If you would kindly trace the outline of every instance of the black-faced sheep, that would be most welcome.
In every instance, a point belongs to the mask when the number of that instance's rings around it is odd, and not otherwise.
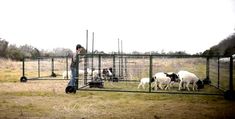
[[[203,83],[201,82],[203,81],[200,81],[198,77],[194,74],[190,72],[186,71],[179,71],[178,74],[180,82],[179,85],[179,90],[181,90],[183,82],[184,83],[186,83],[187,90],[190,91],[189,86],[190,82],[192,85],[192,89],[194,92],[195,88],[197,91],[198,89],[199,84],[200,84],[200,86],[201,88],[201,85],[204,85],[199,83],[199,82]]]

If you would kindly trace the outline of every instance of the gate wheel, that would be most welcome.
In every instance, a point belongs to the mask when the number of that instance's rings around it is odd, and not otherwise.
[[[67,86],[65,90],[66,93],[76,93],[76,88],[72,86]]]
[[[27,78],[24,76],[20,78],[20,81],[23,82],[27,82]]]

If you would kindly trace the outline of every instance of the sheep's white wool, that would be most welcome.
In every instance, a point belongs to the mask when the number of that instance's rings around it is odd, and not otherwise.
[[[195,89],[195,87],[197,91],[197,87],[196,83],[199,79],[196,75],[190,72],[186,71],[179,71],[178,74],[180,81],[179,86],[179,90],[181,90],[183,82],[184,83],[186,83],[187,90],[190,91],[189,86],[190,83],[192,83],[193,87],[192,88],[194,92]]]
[[[140,81],[139,85],[138,86],[138,90],[141,85],[144,90],[145,88],[145,84],[148,84],[150,80],[149,78],[142,78]]]
[[[167,75],[163,72],[159,72],[154,75],[155,85],[154,84],[156,91],[158,89],[158,85],[160,89],[164,89],[162,88],[162,84],[166,84],[165,90],[170,89],[171,78],[166,76]]]
[[[99,71],[98,70],[94,70],[93,73],[93,77],[97,76],[99,73]],[[63,79],[66,79],[67,77],[67,71],[64,71],[62,75]],[[69,70],[68,73],[68,79],[71,79],[72,75],[71,70]],[[86,71],[79,69],[78,73],[79,71],[79,75],[84,75],[84,72]],[[91,76],[92,75],[91,71],[92,72],[88,67],[87,72],[88,76]]]

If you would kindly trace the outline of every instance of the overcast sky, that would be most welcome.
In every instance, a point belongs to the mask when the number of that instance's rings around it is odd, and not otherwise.
[[[201,52],[211,47],[235,32],[235,0],[0,0],[0,38],[7,40],[11,44],[17,44],[17,46],[27,44],[40,49],[50,49],[61,47],[73,49],[79,43],[85,46],[86,30],[89,30],[89,50],[91,50],[92,31],[95,33],[95,48],[96,50],[108,52],[117,51],[118,47],[118,37],[123,43],[123,48],[124,52],[141,51],[139,52],[156,51],[185,51],[189,53],[194,53]]]

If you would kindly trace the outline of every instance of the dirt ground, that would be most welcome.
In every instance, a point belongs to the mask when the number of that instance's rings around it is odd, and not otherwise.
[[[223,96],[194,95],[173,94],[145,93],[108,92],[92,91],[79,91],[75,94],[65,94],[64,89],[68,81],[30,81],[26,83],[14,82],[4,82],[0,83],[0,118],[35,118],[33,119],[42,118],[57,118],[96,119],[112,118],[113,119],[184,119],[230,119],[235,119],[235,101],[230,101],[224,100]]]

